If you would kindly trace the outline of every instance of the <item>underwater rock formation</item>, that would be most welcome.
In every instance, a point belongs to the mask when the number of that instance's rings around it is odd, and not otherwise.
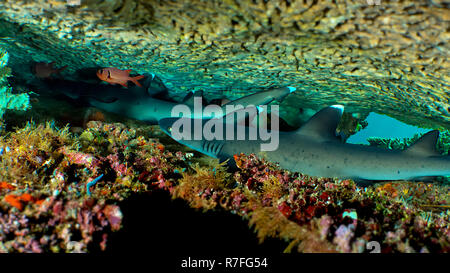
[[[59,65],[68,65],[66,74],[93,67],[105,67],[132,68],[140,73],[152,71],[158,75],[175,95],[182,96],[188,90],[204,90],[207,97],[216,98],[225,95],[231,98],[241,96],[251,89],[291,85],[301,91],[283,105],[284,110],[296,115],[299,107],[319,108],[337,103],[344,104],[350,112],[363,112],[374,111],[387,114],[407,123],[430,128],[449,128],[450,122],[448,43],[449,9],[445,1],[378,1],[354,0],[350,1],[274,0],[212,1],[81,0],[77,6],[77,1],[16,0],[0,2],[0,44],[9,50],[14,60],[13,70],[18,78],[27,81],[32,77],[26,67],[30,61],[55,61]]]

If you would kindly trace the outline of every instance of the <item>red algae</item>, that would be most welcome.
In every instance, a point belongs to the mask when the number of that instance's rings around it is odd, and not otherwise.
[[[18,209],[18,210],[22,210],[23,209],[23,205],[21,201],[20,201],[16,195],[10,194],[11,195],[6,195],[4,198],[5,202],[9,203],[12,206]]]
[[[9,190],[14,190],[15,188],[14,186],[6,182],[0,182],[0,190],[4,189]]]

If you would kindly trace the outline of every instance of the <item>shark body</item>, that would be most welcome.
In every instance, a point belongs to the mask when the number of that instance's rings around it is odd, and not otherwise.
[[[154,75],[147,74],[142,87],[132,87],[125,89],[119,86],[111,86],[100,84],[75,82],[67,80],[54,79],[47,82],[48,87],[58,92],[62,92],[67,96],[73,99],[84,98],[92,106],[108,112],[114,113],[138,120],[144,121],[151,124],[157,124],[160,119],[171,117],[174,107],[183,104],[191,108],[192,118],[211,118],[204,113],[199,113],[193,109],[194,103],[194,98],[198,95],[193,93],[189,94],[183,102],[177,102],[170,99],[167,94],[167,89],[162,83],[160,79]],[[296,89],[292,87],[285,87],[267,90],[245,96],[230,102],[220,107],[223,109],[230,105],[235,106],[241,105],[244,107],[248,105],[264,105],[276,100],[281,100]],[[196,115],[201,114],[201,116]]]
[[[312,176],[325,177],[350,178],[358,181],[403,180],[414,180],[426,177],[445,176],[450,176],[450,156],[440,156],[436,149],[436,142],[439,136],[439,131],[431,131],[426,134],[413,145],[404,151],[388,150],[369,146],[343,143],[336,136],[335,132],[343,111],[343,106],[331,106],[321,110],[310,119],[303,127],[293,132],[279,132],[279,145],[275,151],[260,152],[260,144],[265,141],[256,140],[177,140],[177,141],[207,155],[218,158],[222,160],[233,159],[233,155],[243,153],[261,155],[270,161],[279,163],[280,167],[291,171],[304,173]],[[160,127],[171,137],[171,127],[179,118],[160,119]],[[225,126],[227,131],[230,127]]]

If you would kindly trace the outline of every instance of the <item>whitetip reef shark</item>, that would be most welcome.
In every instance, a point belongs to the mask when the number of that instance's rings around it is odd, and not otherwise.
[[[163,118],[172,117],[172,110],[176,105],[184,104],[193,110],[194,102],[195,97],[201,96],[201,94],[191,92],[182,102],[178,102],[168,99],[167,90],[158,77],[153,74],[144,74],[146,77],[142,88],[134,86],[127,89],[117,86],[73,81],[57,79],[50,79],[46,81],[47,87],[55,91],[64,93],[67,96],[73,99],[85,98],[90,105],[105,111],[114,113],[152,124],[157,124],[159,120]],[[248,95],[227,103],[220,107],[224,110],[228,106],[266,105],[275,100],[280,101],[285,97],[297,89],[289,86],[282,88],[276,88],[255,93]],[[192,111],[192,117],[196,118],[197,111]],[[208,118],[205,113],[201,113],[203,118]]]
[[[254,154],[262,156],[268,160],[279,164],[281,168],[294,172],[298,172],[319,177],[331,177],[345,179],[352,179],[363,184],[368,181],[405,180],[421,180],[439,176],[450,176],[450,156],[442,156],[436,149],[436,143],[439,137],[439,131],[431,131],[422,136],[415,144],[403,151],[389,150],[371,146],[343,143],[336,135],[336,129],[342,115],[344,107],[340,105],[334,105],[321,110],[299,129],[292,132],[279,132],[279,144],[277,150],[260,152],[260,146],[262,140],[197,140],[175,139],[172,135],[172,126],[181,118],[164,118],[159,121],[160,126],[163,131],[180,143],[209,156],[223,160],[232,159],[235,154]]]

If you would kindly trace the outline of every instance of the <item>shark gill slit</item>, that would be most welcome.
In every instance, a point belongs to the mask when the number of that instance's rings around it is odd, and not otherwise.
[[[216,155],[219,154],[222,149],[223,145],[223,143],[221,143],[214,141],[204,141],[202,147],[203,149],[209,153]]]

